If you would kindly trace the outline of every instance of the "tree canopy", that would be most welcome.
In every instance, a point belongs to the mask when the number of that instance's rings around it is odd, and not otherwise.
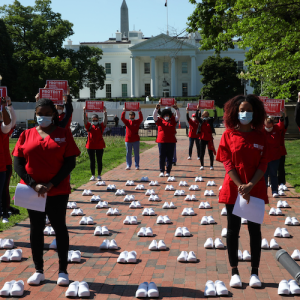
[[[250,75],[245,75],[247,79],[253,79],[257,81],[262,81],[263,94],[273,98],[292,98],[296,96],[296,91],[300,89],[300,53],[299,49],[300,43],[300,0],[229,0],[225,1],[219,0],[202,0],[204,1],[189,0],[192,4],[196,4],[196,8],[192,14],[188,19],[189,32],[193,32],[197,31],[201,34],[200,49],[204,50],[215,49],[218,54],[223,50],[236,47],[249,50],[246,54],[246,64],[251,67]]]

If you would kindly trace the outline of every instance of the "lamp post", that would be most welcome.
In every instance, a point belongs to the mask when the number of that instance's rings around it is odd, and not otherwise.
[[[242,70],[240,74],[241,78],[241,85],[244,86],[244,95],[246,95],[246,85],[248,85],[249,81],[249,79],[242,78],[245,76],[245,75],[243,71]],[[249,75],[249,72],[247,72],[247,75]]]

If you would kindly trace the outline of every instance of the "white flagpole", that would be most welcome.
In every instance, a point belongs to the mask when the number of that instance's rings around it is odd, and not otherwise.
[[[167,5],[167,35],[169,35],[168,24],[168,2]]]

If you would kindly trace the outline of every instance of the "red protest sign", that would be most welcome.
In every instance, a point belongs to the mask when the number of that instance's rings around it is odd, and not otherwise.
[[[161,105],[164,106],[173,106],[175,103],[175,98],[161,98],[160,101],[161,101]]]
[[[104,108],[104,102],[102,101],[86,101],[86,107],[85,105],[86,109],[86,112],[103,112]]]
[[[281,108],[281,103],[279,102],[264,102],[264,107],[267,114],[267,115],[276,116],[280,116]]]
[[[128,111],[138,111],[140,106],[139,107],[139,102],[125,102],[125,110]]]
[[[5,86],[1,87],[0,88],[0,97],[6,97],[7,95],[7,87],[3,87]]]
[[[214,107],[214,105],[215,101],[213,100],[199,100],[199,107],[202,109],[213,109]]]
[[[197,109],[198,103],[188,103],[188,110],[191,111],[197,111]]]
[[[280,103],[281,107],[281,111],[284,111],[285,104],[285,100],[281,99],[267,99],[263,102],[279,103]]]
[[[63,89],[54,89],[40,88],[39,91],[39,95],[40,99],[42,98],[46,98],[52,100],[54,104],[58,105],[62,105],[64,104],[63,99]]]
[[[46,82],[47,88],[52,89],[62,89],[64,90],[64,94],[67,94],[68,85],[68,81],[66,80],[47,80]]]

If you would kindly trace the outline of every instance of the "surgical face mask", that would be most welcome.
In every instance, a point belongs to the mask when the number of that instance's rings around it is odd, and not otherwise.
[[[239,112],[238,117],[239,120],[242,125],[246,125],[250,123],[252,121],[253,117],[253,112],[248,112],[244,111],[246,112]]]
[[[202,119],[205,121],[209,120],[208,119],[208,117],[203,117]]]
[[[194,121],[196,121],[196,118],[194,117],[191,119]]]
[[[92,124],[95,125],[95,126],[99,124],[99,122],[97,121],[93,121]]]
[[[165,121],[169,121],[170,117],[169,119],[169,116],[165,116],[164,119]]]
[[[40,127],[45,127],[43,128],[47,127],[52,124],[52,116],[37,116],[37,123],[38,123]]]
[[[63,113],[63,110],[59,109],[57,111],[59,115]]]
[[[265,129],[267,132],[271,132],[273,129],[273,127],[267,128],[266,126]]]

